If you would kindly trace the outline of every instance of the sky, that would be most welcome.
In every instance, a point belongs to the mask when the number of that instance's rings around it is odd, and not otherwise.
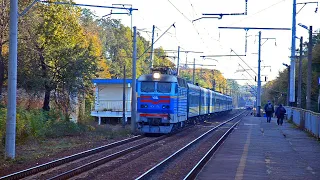
[[[155,48],[162,46],[166,50],[178,50],[178,46],[184,51],[195,51],[204,53],[180,53],[180,63],[185,64],[186,60],[188,64],[192,64],[195,57],[196,64],[211,65],[216,66],[202,66],[202,68],[213,69],[217,69],[222,72],[224,77],[230,79],[251,79],[249,80],[238,80],[238,84],[256,84],[252,78],[257,71],[258,61],[258,34],[259,30],[249,30],[247,33],[247,51],[245,54],[245,30],[241,29],[222,29],[217,27],[248,27],[271,28],[292,28],[292,8],[293,0],[248,0],[247,9],[247,15],[231,16],[225,16],[221,19],[201,19],[196,21],[192,21],[201,17],[203,13],[245,13],[245,0],[156,0],[89,0],[75,0],[76,3],[95,5],[111,6],[114,4],[130,4],[138,10],[133,11],[132,20],[132,24],[137,27],[142,36],[151,42],[151,36],[152,26],[156,25],[155,34],[155,39],[158,39],[172,24],[176,24],[154,44]],[[290,64],[291,30],[261,30],[262,43],[261,50],[261,73],[263,82],[265,74],[268,80],[273,80],[278,76],[278,72],[286,68],[282,63]],[[312,25],[314,30],[320,29],[320,12],[314,13],[318,4],[308,4],[303,7],[303,4],[297,4],[297,24],[301,23],[307,26]],[[121,15],[111,15],[111,18],[119,19],[127,26],[131,27],[131,17],[123,14]],[[239,55],[247,55],[240,58],[235,56],[231,57],[212,57],[218,61],[210,59],[204,59],[199,56],[218,55],[227,55],[234,54],[231,49]],[[99,16],[102,16],[110,13],[112,9],[96,8],[89,8]],[[308,38],[308,31],[297,25],[297,37],[303,36],[306,42]],[[126,12],[125,10],[113,10],[113,13],[121,13]],[[248,72],[238,72],[243,69],[248,69],[252,68],[255,72],[248,70]],[[296,48],[299,48],[299,40],[296,38]],[[297,0],[297,3],[302,3],[307,1]],[[171,59],[176,63],[178,59]],[[177,56],[177,53],[168,55]]]

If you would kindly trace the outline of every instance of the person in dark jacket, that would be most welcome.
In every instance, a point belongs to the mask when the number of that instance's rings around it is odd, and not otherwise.
[[[280,125],[278,124],[282,125],[283,123],[284,116],[286,112],[286,110],[282,105],[281,103],[278,108],[277,106],[277,108],[275,114],[277,117],[277,124]]]
[[[274,111],[274,107],[269,100],[268,102],[265,106],[264,109],[266,114],[267,120],[267,122],[271,123],[269,122],[271,122],[271,118],[273,115]]]

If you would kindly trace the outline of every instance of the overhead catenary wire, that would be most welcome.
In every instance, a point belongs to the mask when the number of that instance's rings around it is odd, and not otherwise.
[[[257,74],[244,60],[231,48],[230,48],[233,53],[236,54],[239,59],[244,63],[257,75]]]
[[[246,17],[242,19],[232,23],[229,25],[227,26],[231,26],[235,24],[243,21],[256,15],[275,6],[287,0],[281,0],[263,9],[256,12],[249,16],[246,16]]]
[[[167,1],[182,15],[190,24],[191,22],[192,27],[193,27],[200,38],[203,44],[205,44],[207,49],[209,50],[210,49],[204,41],[199,32],[192,22],[192,20],[191,20],[181,11],[169,0]]]
[[[155,40],[153,44],[155,44],[165,33],[166,35],[167,30],[168,32],[173,26],[175,29],[175,23],[171,24],[173,25],[170,25],[168,29],[162,34],[161,34],[159,38]],[[137,60],[141,58],[151,47],[151,44],[137,59]]]
[[[209,49],[208,45],[205,43],[203,38],[199,30],[195,25],[183,12],[179,10],[179,8],[173,4],[170,0],[167,1],[184,17],[187,21],[191,23],[194,29],[200,38],[203,43],[205,44],[207,49]],[[255,13],[254,14],[242,19],[242,20],[236,22],[239,22],[249,18],[270,8],[279,4],[285,1],[286,0],[282,0],[278,2],[259,11]],[[237,53],[231,48],[230,47],[231,52],[232,52],[237,55],[240,60],[247,66],[256,74],[258,74],[240,57],[239,57]],[[213,38],[208,32],[207,32],[209,37],[220,44],[218,45],[223,49],[224,49],[221,44],[221,41],[218,39]],[[196,13],[195,8],[191,1],[192,0],[189,0],[190,5],[195,15],[196,14],[197,16],[197,11]],[[204,29],[206,31],[208,31],[205,27]]]
[[[182,15],[190,22],[192,22],[189,18],[176,7],[170,0],[167,1]]]

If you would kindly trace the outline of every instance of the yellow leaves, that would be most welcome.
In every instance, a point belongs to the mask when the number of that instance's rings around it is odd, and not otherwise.
[[[98,57],[102,55],[102,44],[98,35],[99,34],[87,32],[86,35],[87,42],[88,40],[91,46],[90,53],[90,54],[96,57]]]
[[[8,45],[10,44],[4,44],[2,47],[2,55],[5,56],[9,54],[9,46]]]
[[[100,59],[98,62],[98,70],[97,75],[98,73],[99,78],[111,78],[110,72],[109,71],[109,67],[107,66],[106,59]]]

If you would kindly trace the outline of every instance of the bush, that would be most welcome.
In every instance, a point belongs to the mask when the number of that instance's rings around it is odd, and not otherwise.
[[[68,121],[57,121],[59,122],[51,121],[47,121],[45,125],[40,131],[41,137],[45,137],[54,138],[66,136],[80,135],[84,130],[84,128],[80,128],[76,123]]]
[[[64,115],[59,111],[53,109],[48,112],[41,110],[28,110],[21,108],[17,108],[16,123],[16,139],[18,143],[24,140],[29,137],[40,139],[47,137],[54,137],[52,138],[66,136],[78,135],[82,132],[85,131],[85,127],[69,121],[65,119]],[[0,108],[0,143],[4,145],[5,136],[6,130],[6,120],[7,110],[4,108]]]
[[[6,116],[7,112],[6,109],[2,108],[0,108],[0,141],[2,145],[4,142],[5,135],[6,125]]]

